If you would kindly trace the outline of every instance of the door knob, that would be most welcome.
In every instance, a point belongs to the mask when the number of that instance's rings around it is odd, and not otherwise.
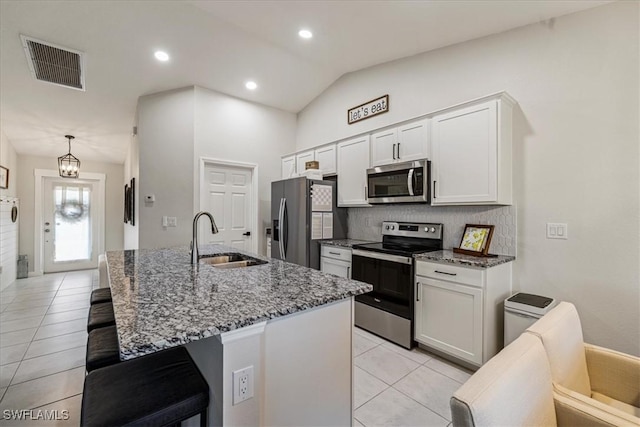
[[[45,222],[45,226],[49,226],[51,224],[49,222]]]
[[[43,230],[46,232],[50,232],[50,230],[51,229],[47,228]]]
[[[248,231],[244,233],[243,232],[243,236],[249,236],[252,234],[250,233],[252,232]]]

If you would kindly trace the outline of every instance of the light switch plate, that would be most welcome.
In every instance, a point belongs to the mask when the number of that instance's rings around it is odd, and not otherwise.
[[[547,228],[546,237],[549,239],[564,239],[564,240],[568,239],[568,225],[565,223],[547,223]]]

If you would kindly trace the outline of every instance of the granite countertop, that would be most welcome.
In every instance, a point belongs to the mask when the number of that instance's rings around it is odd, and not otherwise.
[[[322,245],[335,246],[337,247],[352,248],[352,246],[358,244],[371,243],[373,242],[368,241],[352,239],[337,239],[335,240],[324,240],[320,242]]]
[[[515,260],[515,256],[499,255],[496,257],[478,257],[467,255],[457,254],[450,250],[442,250],[414,255],[415,259],[419,261],[426,261],[437,262],[484,268],[488,268],[492,267]]]
[[[326,304],[371,291],[371,285],[285,262],[248,253],[252,257],[269,261],[265,264],[243,268],[221,269],[205,264],[191,266],[188,247],[107,252],[108,270],[120,347],[120,355],[123,360],[130,359],[264,321]],[[218,245],[205,245],[200,248],[200,256],[240,251],[234,248]]]

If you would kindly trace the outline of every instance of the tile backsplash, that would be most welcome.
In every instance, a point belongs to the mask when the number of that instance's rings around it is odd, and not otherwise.
[[[444,223],[444,248],[449,249],[459,246],[465,224],[489,224],[495,226],[494,232],[490,246],[490,253],[516,256],[516,206],[457,206],[435,207],[427,205],[385,205],[366,208],[349,208],[348,215],[348,238],[375,241],[381,241],[381,226],[383,221],[428,222]]]

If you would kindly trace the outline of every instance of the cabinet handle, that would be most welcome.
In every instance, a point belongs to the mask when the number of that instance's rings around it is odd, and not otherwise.
[[[364,197],[365,201],[366,201],[368,197],[367,192],[367,187],[365,184],[364,189]]]
[[[393,144],[392,150],[392,154],[394,161],[396,158],[395,152],[396,148],[396,144]]]
[[[420,300],[419,294],[419,290],[420,282],[416,282],[416,290],[415,288],[416,294],[416,301],[419,302]]]
[[[333,255],[337,255],[340,256],[340,253],[336,252],[329,251],[328,253]]]
[[[352,267],[347,267],[347,278],[351,278],[350,272],[350,268]]]
[[[436,185],[437,181],[434,180],[433,187],[433,197],[435,200],[436,196]]]
[[[397,146],[397,154],[396,156],[399,161],[400,157],[400,144],[398,141]]]
[[[457,276],[457,273],[452,273],[446,272],[435,270],[434,272],[436,273],[443,274],[451,276]]]

